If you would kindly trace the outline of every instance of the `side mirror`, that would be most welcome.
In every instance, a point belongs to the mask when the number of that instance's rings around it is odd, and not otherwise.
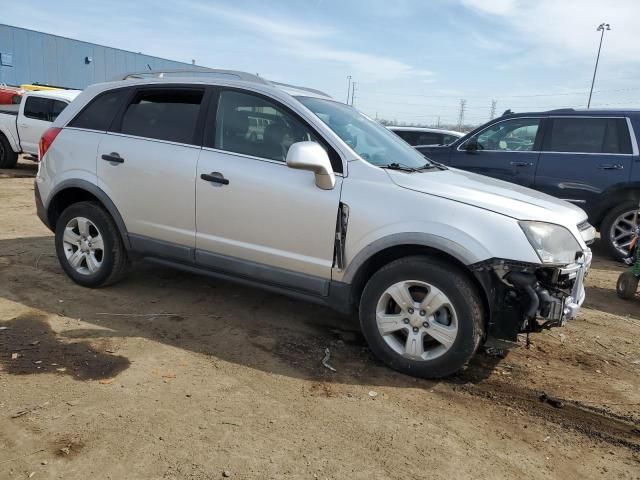
[[[465,146],[464,144],[464,149],[469,153],[473,153],[479,150],[479,146],[476,139],[474,138],[473,138],[466,142]]]
[[[335,184],[335,176],[327,153],[318,143],[309,141],[293,143],[289,148],[286,159],[286,163],[289,168],[312,171],[315,175],[315,182],[318,187],[325,190],[330,190],[334,188]]]

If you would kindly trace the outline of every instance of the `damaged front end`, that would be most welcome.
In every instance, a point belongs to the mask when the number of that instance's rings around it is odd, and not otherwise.
[[[592,255],[588,249],[576,254],[575,263],[563,266],[553,266],[523,263],[500,259],[491,259],[472,266],[474,273],[483,286],[489,300],[490,317],[488,323],[488,337],[511,341],[517,340],[517,333],[539,332],[544,329],[565,325],[566,321],[575,318],[585,298],[584,281],[590,267]]]

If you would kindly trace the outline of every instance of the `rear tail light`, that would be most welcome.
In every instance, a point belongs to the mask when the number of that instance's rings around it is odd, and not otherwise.
[[[51,127],[45,131],[41,138],[39,142],[39,160],[41,161],[53,142],[56,137],[62,129],[61,128]]]

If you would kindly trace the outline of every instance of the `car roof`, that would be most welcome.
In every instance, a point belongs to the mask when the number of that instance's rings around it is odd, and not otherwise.
[[[260,76],[245,72],[232,70],[195,68],[186,70],[153,70],[129,73],[116,77],[113,81],[120,82],[125,81],[129,83],[191,83],[209,85],[225,85],[236,84],[240,86],[254,85],[258,84],[265,87],[270,87],[287,93],[292,96],[310,96],[331,99],[332,97],[324,92],[316,89],[267,80]]]
[[[27,92],[24,96],[34,96],[47,98],[60,99],[66,100],[70,102],[76,98],[81,92],[80,90],[72,90],[62,89],[60,90],[36,90]]]
[[[444,129],[427,127],[421,127],[399,126],[395,126],[391,125],[391,126],[386,127],[391,130],[409,131],[422,132],[437,133],[441,133],[458,136],[463,136],[464,133],[456,131]]]
[[[626,115],[630,114],[635,115],[640,114],[640,109],[634,108],[613,108],[609,109],[605,108],[592,109],[582,108],[567,108],[563,109],[558,109],[543,111],[535,111],[511,113],[506,114],[499,118],[515,117],[547,115],[556,116],[604,116]]]

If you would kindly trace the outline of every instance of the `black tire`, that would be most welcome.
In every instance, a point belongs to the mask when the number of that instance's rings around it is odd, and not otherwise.
[[[65,273],[76,283],[85,287],[95,288],[112,284],[120,280],[126,273],[128,262],[126,250],[118,230],[113,220],[106,210],[97,202],[85,201],[73,204],[65,209],[56,222],[55,237],[55,246],[58,259]],[[72,266],[67,258],[63,242],[63,238],[66,226],[73,218],[84,217],[94,224],[102,237],[104,247],[101,259],[101,265],[95,273],[80,273]]]
[[[3,134],[0,134],[0,168],[7,169],[14,168],[17,163],[18,159],[18,154],[14,152],[11,146],[6,138]]]
[[[386,365],[408,375],[425,378],[441,378],[459,371],[475,353],[484,336],[485,330],[485,320],[483,303],[477,288],[463,271],[454,265],[442,261],[419,256],[413,256],[397,260],[383,267],[372,276],[365,287],[360,302],[359,314],[362,331],[372,352]],[[378,328],[376,317],[376,309],[379,300],[387,289],[396,283],[409,280],[425,282],[439,289],[448,297],[457,315],[458,332],[450,348],[442,354],[431,360],[414,360],[401,355],[388,345]]]
[[[616,290],[617,295],[621,298],[627,300],[633,299],[636,293],[639,280],[633,273],[629,271],[624,271],[619,277],[617,281]]]
[[[611,209],[603,219],[601,223],[600,236],[602,242],[608,254],[617,260],[621,260],[625,258],[627,252],[620,252],[613,244],[611,236],[615,221],[622,213],[638,210],[638,201],[623,201]]]

